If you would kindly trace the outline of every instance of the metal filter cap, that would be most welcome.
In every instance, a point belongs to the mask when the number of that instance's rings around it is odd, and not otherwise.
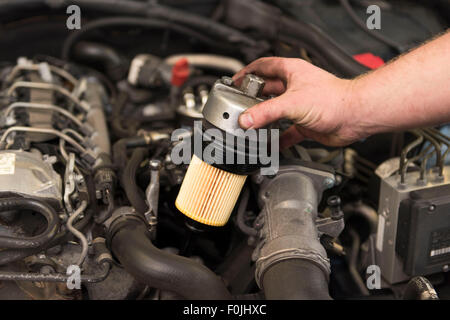
[[[257,97],[261,92],[264,86],[264,80],[252,74],[247,74],[242,81],[241,88],[234,87],[232,79],[228,77],[224,77],[216,82],[211,90],[207,101],[204,107],[203,112],[204,119],[216,127],[229,133],[235,135],[237,129],[241,129],[238,122],[239,115],[249,108],[265,100]]]

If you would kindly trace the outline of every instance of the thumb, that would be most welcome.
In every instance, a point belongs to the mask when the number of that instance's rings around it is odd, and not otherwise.
[[[286,115],[286,111],[289,106],[287,103],[286,94],[281,95],[281,96],[274,98],[268,100],[260,103],[248,109],[242,113],[239,117],[239,125],[244,129],[255,129],[263,127],[270,123],[285,117]]]

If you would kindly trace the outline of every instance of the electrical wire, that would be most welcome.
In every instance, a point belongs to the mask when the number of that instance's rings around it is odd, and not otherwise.
[[[174,24],[173,22],[154,18],[121,17],[114,17],[110,18],[99,19],[86,24],[83,28],[77,32],[71,34],[64,42],[62,52],[62,59],[67,60],[69,59],[71,50],[74,45],[78,41],[89,32],[96,29],[108,27],[117,27],[119,26],[134,27],[158,28],[169,29],[196,39],[206,44],[216,48],[221,48],[229,50],[233,50],[233,47],[222,42],[216,41],[186,26]]]

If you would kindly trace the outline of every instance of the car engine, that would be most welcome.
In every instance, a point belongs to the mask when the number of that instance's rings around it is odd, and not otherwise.
[[[450,168],[447,155],[450,138],[448,126],[377,135],[344,148],[329,148],[309,140],[282,151],[273,147],[278,130],[284,131],[292,123],[282,120],[266,129],[274,134],[252,146],[252,137],[236,135],[237,118],[242,111],[268,98],[260,94],[265,81],[253,74],[247,75],[239,86],[230,78],[248,63],[264,55],[302,58],[344,78],[353,78],[371,69],[355,56],[367,52],[388,61],[448,28],[450,2],[378,1],[386,13],[386,32],[399,46],[393,47],[359,30],[338,1],[192,1],[8,1],[0,1],[0,90],[0,299],[77,300],[282,299],[450,299]],[[251,158],[252,148],[266,153],[249,165],[208,164],[204,154]],[[81,11],[81,28],[68,28],[69,5],[76,5]],[[219,137],[225,134],[238,142],[230,150]],[[268,159],[280,159],[275,172],[266,172]],[[365,1],[352,1],[353,9],[364,15]]]

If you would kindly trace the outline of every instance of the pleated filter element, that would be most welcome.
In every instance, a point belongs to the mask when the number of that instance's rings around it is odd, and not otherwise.
[[[238,199],[247,176],[235,174],[216,168],[204,162],[194,155],[192,158],[175,203],[177,209],[190,218],[196,221],[207,225],[216,226],[222,226],[226,224]]]

